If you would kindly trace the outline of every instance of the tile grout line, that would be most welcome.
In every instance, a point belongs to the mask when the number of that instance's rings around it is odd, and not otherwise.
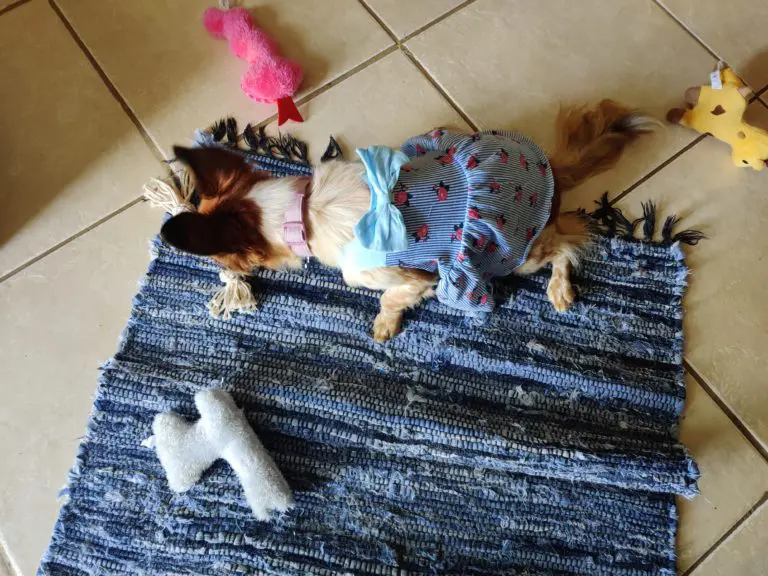
[[[391,45],[372,56],[363,62],[355,66],[342,74],[301,97],[295,100],[296,107],[298,107],[308,103],[337,85],[361,72],[367,68],[398,50],[396,45]],[[253,124],[254,128],[264,127],[277,120],[278,115],[275,113],[268,117]]]
[[[410,51],[407,47],[402,46],[401,51],[421,73],[425,78],[450,106],[466,123],[475,132],[479,131],[479,127],[459,105],[456,101],[451,98],[448,94],[428,72],[418,60]]]
[[[762,89],[762,90],[755,94],[755,98],[749,103],[755,102],[755,101],[762,105],[763,107],[768,108],[768,101],[763,99],[763,95],[768,96],[768,86]]]
[[[4,282],[35,263],[55,252],[66,245],[98,227],[114,217],[124,212],[134,206],[144,201],[143,196],[140,196],[111,212],[70,236],[23,263],[0,277],[0,283]]]
[[[354,76],[398,50],[396,45],[391,45],[372,56],[361,63],[348,70],[342,74],[296,100],[296,105],[299,106],[307,103],[353,76]],[[277,114],[275,114],[269,118],[270,122],[277,118]],[[268,123],[263,120],[260,124]]]
[[[403,37],[399,43],[403,44],[409,40],[420,34],[428,29],[467,7],[478,0],[465,0],[465,1],[446,12],[435,19]]]
[[[726,59],[722,57],[698,35],[691,29],[675,14],[662,3],[661,0],[652,0],[656,5],[671,18],[692,38],[696,41],[713,57],[717,60],[727,63]],[[768,86],[759,91],[753,90],[758,94],[762,93]]]
[[[685,369],[725,414],[733,424],[760,455],[768,463],[768,450],[763,446],[758,438],[748,429],[735,412],[710,384],[706,380],[691,364],[684,356],[683,363]]]
[[[31,0],[18,0],[6,6],[0,10],[0,16],[4,15],[4,14],[29,2]]]
[[[401,45],[401,42],[397,36],[394,32],[378,15],[368,4],[365,0],[358,0],[358,2],[361,6],[369,15],[390,37],[395,43],[398,49]]]
[[[427,29],[476,1],[477,0],[469,0],[458,6],[452,10],[405,37],[402,41],[398,39],[395,33],[386,24],[368,5],[364,0],[359,0],[359,3],[390,37],[396,44],[396,46],[417,69],[450,106],[474,131],[478,131],[478,127],[472,120],[428,72],[418,60],[403,43],[406,39],[410,39]]]
[[[49,5],[56,14],[73,39],[96,72],[108,90],[132,122],[156,159],[161,162],[167,161],[160,146],[151,136],[146,128],[124,98],[93,55],[79,36],[74,28],[54,0],[48,0]]]
[[[644,183],[685,153],[702,141],[707,138],[707,134],[701,134],[688,144],[673,154],[668,158],[636,181],[617,195],[614,199],[610,200],[610,204],[613,205],[623,199],[629,194]]]
[[[689,576],[710,557],[717,551],[723,543],[727,540],[743,525],[763,507],[768,501],[768,493],[764,493],[762,497],[738,520],[705,552],[690,566],[680,576]]]
[[[659,0],[653,0],[654,4],[671,18],[692,38],[704,48],[710,55],[718,60],[724,60],[705,42],[696,34],[679,18]]]

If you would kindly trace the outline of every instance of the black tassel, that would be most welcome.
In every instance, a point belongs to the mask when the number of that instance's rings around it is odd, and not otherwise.
[[[233,145],[236,145],[238,140],[237,124],[236,120],[232,117],[225,118],[225,129],[228,142]]]
[[[341,149],[334,137],[330,136],[329,142],[327,147],[321,158],[321,162],[325,162],[330,160],[339,159],[343,159],[343,154]]]
[[[219,142],[225,137],[227,129],[226,122],[224,119],[222,119],[215,122],[211,128],[211,135],[215,141]]]
[[[259,147],[260,141],[258,135],[255,133],[253,128],[250,123],[245,126],[242,136],[249,149],[255,152],[259,152]]]
[[[667,217],[664,223],[662,230],[662,242],[672,242],[672,231],[677,223],[679,223],[680,219],[674,214]]]
[[[595,220],[602,226],[604,234],[611,236],[619,236],[625,239],[633,239],[636,226],[639,220],[631,221],[623,214],[622,210],[611,205],[606,191],[596,203],[600,206],[590,215]]]
[[[699,241],[707,238],[705,234],[699,230],[689,229],[690,230],[685,230],[678,233],[671,238],[671,242],[678,242],[692,246],[697,245]]]
[[[267,136],[264,126],[258,128],[258,136],[254,133],[253,129],[249,125],[243,135],[245,140],[251,150],[275,159],[287,160],[307,164],[309,163],[308,154],[308,148],[305,143],[296,139],[288,134],[280,136],[274,137]]]
[[[259,141],[258,147],[263,153],[268,154],[269,146],[269,142],[270,138],[266,134],[266,130],[264,126],[260,126],[258,129],[258,143]]]
[[[308,156],[308,148],[306,143],[300,141],[288,134],[281,136],[281,146],[287,155],[289,159],[301,162],[307,164],[309,163]]]
[[[649,242],[652,241],[655,230],[656,222],[656,206],[654,202],[650,200],[646,203],[641,202],[643,213],[643,218],[644,222],[643,226],[644,240]]]
[[[594,202],[599,206],[591,213],[591,217],[597,221],[604,229],[607,236],[614,236],[616,232],[616,223],[613,217],[613,210],[608,199],[608,192],[604,192],[599,199]]]
[[[578,209],[576,213],[591,219],[593,231],[600,234],[610,237],[618,235],[626,240],[635,240],[634,235],[639,222],[643,222],[643,240],[652,243],[656,225],[656,217],[657,207],[653,201],[641,202],[643,216],[632,221],[627,218],[620,209],[611,206],[607,191],[601,195],[600,199],[594,202],[599,206],[593,212],[588,213],[583,209]],[[673,235],[674,227],[681,221],[677,216],[673,215],[666,218],[662,229],[662,243],[669,244],[676,242],[695,246],[699,241],[707,238],[703,232],[696,230],[685,230]]]
[[[616,223],[617,234],[618,234],[625,239],[633,239],[635,230],[638,220],[632,221],[625,217],[620,208],[614,208],[614,216]]]

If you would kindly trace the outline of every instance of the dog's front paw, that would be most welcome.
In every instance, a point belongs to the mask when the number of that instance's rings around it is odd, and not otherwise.
[[[563,312],[567,310],[575,300],[575,294],[570,281],[560,278],[552,277],[548,285],[547,295],[554,308],[559,312]]]
[[[374,339],[379,342],[386,342],[399,333],[401,329],[402,319],[402,313],[390,313],[382,311],[375,317],[373,332]]]

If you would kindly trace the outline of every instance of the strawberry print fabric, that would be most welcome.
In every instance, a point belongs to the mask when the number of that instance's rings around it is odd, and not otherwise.
[[[401,167],[399,178],[391,193],[392,203],[403,213],[408,239],[408,250],[386,254],[386,265],[438,271],[440,277],[436,292],[440,301],[459,310],[474,312],[490,311],[494,305],[491,280],[511,273],[526,257],[533,242],[550,218],[555,183],[545,153],[524,135],[500,131],[488,131],[471,134],[460,134],[439,130],[407,140],[401,149],[411,160]]]

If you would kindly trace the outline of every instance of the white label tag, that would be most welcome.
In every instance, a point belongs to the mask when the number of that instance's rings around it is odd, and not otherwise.
[[[713,71],[710,75],[711,87],[716,90],[722,90],[722,84],[721,75],[719,69],[715,71]]]

